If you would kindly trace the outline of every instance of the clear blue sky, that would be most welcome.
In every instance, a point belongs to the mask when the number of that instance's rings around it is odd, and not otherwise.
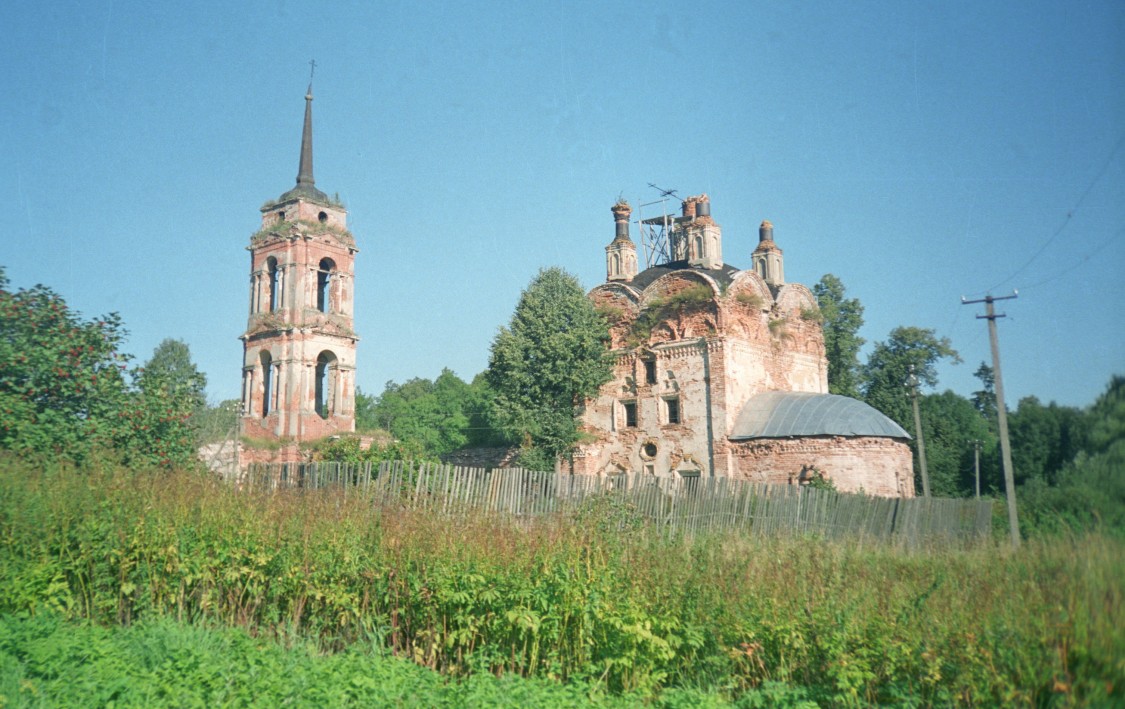
[[[967,395],[977,387],[971,371],[990,356],[982,306],[961,306],[960,297],[1021,290],[1019,300],[1004,302],[1000,333],[1010,406],[1027,394],[1072,405],[1090,404],[1115,372],[1125,374],[1125,2],[1109,2],[575,3],[55,2],[3,4],[5,95],[0,111],[0,190],[7,204],[0,259],[15,287],[46,282],[88,317],[118,310],[131,332],[127,349],[143,361],[164,337],[184,338],[208,378],[211,400],[237,397],[248,302],[248,237],[259,227],[259,206],[295,184],[308,60],[315,57],[315,168],[318,187],[345,200],[358,243],[356,312],[360,387],[378,394],[387,380],[436,376],[446,365],[467,380],[486,367],[489,343],[540,266],[562,265],[590,288],[604,280],[604,247],[614,235],[609,208],[620,193],[635,204],[655,196],[648,183],[711,196],[727,262],[746,268],[761,219],[772,220],[790,280],[810,285],[834,272],[865,306],[868,347],[898,325],[929,327],[950,338],[966,363],[941,369],[941,386]]]

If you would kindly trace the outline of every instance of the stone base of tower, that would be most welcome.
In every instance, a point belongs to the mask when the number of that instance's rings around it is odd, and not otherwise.
[[[350,416],[330,416],[324,418],[315,413],[307,412],[295,413],[277,412],[263,418],[255,417],[244,417],[240,423],[241,434],[251,438],[273,440],[289,438],[297,441],[308,442],[319,440],[330,436],[350,433],[354,433],[354,419]]]

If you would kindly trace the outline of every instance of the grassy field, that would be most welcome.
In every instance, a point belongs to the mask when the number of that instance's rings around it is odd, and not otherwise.
[[[1101,705],[1125,703],[1125,542],[1097,535],[1027,543],[1015,554],[1002,545],[969,551],[902,552],[882,547],[809,538],[757,542],[725,534],[676,540],[650,533],[625,510],[603,500],[576,514],[530,525],[479,516],[444,517],[398,509],[373,509],[360,496],[331,493],[240,494],[196,473],[158,474],[94,464],[80,470],[5,459],[0,467],[0,692],[16,705],[45,695],[51,676],[66,677],[83,643],[145,654],[143,677],[114,672],[135,660],[107,660],[97,674],[136,703],[204,667],[207,691],[184,704],[239,703],[268,684],[279,697],[324,697],[321,703],[412,702],[411,683],[436,687],[435,704],[491,703],[486,693],[544,692],[536,704],[659,701],[669,705],[732,702],[746,706],[797,705],[804,699],[823,705]],[[241,662],[191,659],[215,645],[268,658],[248,679]],[[28,646],[59,646],[56,669],[43,670]]]

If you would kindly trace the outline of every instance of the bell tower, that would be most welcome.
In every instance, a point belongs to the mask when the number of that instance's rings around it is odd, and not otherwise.
[[[356,334],[354,330],[354,260],[358,250],[346,224],[347,211],[339,201],[316,188],[313,173],[312,117],[312,84],[305,95],[305,108],[298,174],[295,187],[261,207],[261,229],[250,237],[250,301],[248,326],[241,338],[244,346],[241,433],[249,437],[303,442],[355,429],[354,412]]]

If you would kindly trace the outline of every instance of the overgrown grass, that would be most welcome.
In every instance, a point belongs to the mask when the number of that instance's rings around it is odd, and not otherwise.
[[[597,504],[576,517],[525,524],[480,516],[445,517],[401,509],[374,510],[361,495],[324,492],[240,493],[193,473],[159,474],[92,465],[83,470],[6,461],[0,467],[0,612],[28,618],[51,612],[110,626],[160,618],[237,627],[293,645],[309,641],[328,651],[374,646],[451,676],[522,675],[639,697],[658,697],[670,687],[714,693],[754,706],[805,698],[829,705],[897,704],[1099,704],[1125,701],[1124,541],[1094,535],[1028,543],[1016,554],[1002,546],[966,552],[905,552],[811,539],[759,542],[727,535],[672,541],[629,522],[628,511]]]

